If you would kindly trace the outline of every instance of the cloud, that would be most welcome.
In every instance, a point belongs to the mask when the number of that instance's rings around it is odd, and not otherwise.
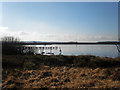
[[[54,25],[43,22],[34,22],[28,21],[24,21],[22,22],[18,22],[20,23],[16,22],[16,26],[10,26],[10,28],[11,30],[21,32],[19,31],[33,32],[39,32],[41,34],[50,34],[62,32],[61,30],[64,30],[60,27],[58,27]]]
[[[26,21],[22,23],[16,23],[16,26],[8,28],[9,27],[0,27],[0,32],[2,32],[2,35],[0,33],[0,36],[7,36],[5,35],[9,36],[7,35],[18,37],[22,40],[29,40],[33,41],[37,40],[42,41],[96,41],[111,40],[117,40],[117,36],[109,35],[92,35],[84,33],[76,34],[78,31],[76,32],[70,28],[68,28],[57,26],[43,22],[30,22],[32,21],[28,22],[28,20],[26,23]],[[79,29],[82,30],[84,29]],[[16,28],[17,27],[19,28]],[[14,31],[11,31],[12,30]]]
[[[27,30],[23,31],[24,30],[11,32],[8,27],[0,27],[0,38],[4,36],[13,36],[18,37],[22,40],[33,41],[103,41],[108,40],[106,41],[113,40],[117,40],[116,36],[109,35],[103,36],[105,35],[88,35],[86,34],[82,35],[84,34],[79,35],[71,34],[67,34],[55,33],[51,34],[53,33],[47,34],[49,33],[44,34],[46,33],[36,32],[38,31],[33,31],[27,32]],[[46,24],[44,24],[42,22],[41,27],[42,27]]]
[[[28,33],[26,32],[22,32],[24,31],[20,32],[20,35],[28,35]]]
[[[8,30],[8,27],[0,27],[0,31],[7,30]]]
[[[0,25],[0,38],[4,36],[10,36],[11,33],[8,31],[8,27],[1,27]]]
[[[33,40],[48,41],[97,41],[112,40],[118,40],[113,36],[104,36],[100,35],[96,36],[84,35],[76,35],[66,34],[68,35],[64,34],[44,34],[36,33],[32,33],[26,36],[22,36],[25,38],[27,39],[25,40]]]

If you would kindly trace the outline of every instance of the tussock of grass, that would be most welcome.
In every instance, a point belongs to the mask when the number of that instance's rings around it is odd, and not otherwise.
[[[5,88],[45,88],[43,87],[52,88],[87,88],[114,88],[119,88],[120,86],[120,71],[115,72],[120,68],[120,67],[116,68],[97,68],[93,69],[85,67],[86,68],[70,67],[63,66],[61,67],[51,67],[50,69],[32,70],[28,70],[12,69],[8,69],[4,70],[3,74],[3,78],[2,83],[3,81],[2,87]],[[7,75],[6,77],[4,76]]]
[[[2,57],[3,59],[2,64],[3,62],[2,81],[2,86],[4,89],[7,88],[52,88],[115,88],[113,87],[119,88],[120,86],[120,58],[113,58],[103,57],[103,58],[90,55],[70,56],[61,56],[57,55],[53,56],[35,55],[37,56],[29,55],[24,55],[26,56],[18,55],[19,56],[11,55],[6,55]]]

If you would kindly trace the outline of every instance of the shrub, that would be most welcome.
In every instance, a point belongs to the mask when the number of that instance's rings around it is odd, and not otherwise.
[[[9,37],[5,37],[1,38],[2,42],[2,54],[5,55],[3,54],[8,55],[12,55],[21,54],[24,52],[21,52],[21,50],[23,47],[24,46],[20,45],[19,44],[20,39],[18,38],[16,38],[12,36],[7,36]]]

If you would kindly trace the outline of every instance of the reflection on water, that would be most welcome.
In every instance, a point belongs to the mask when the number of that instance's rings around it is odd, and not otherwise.
[[[106,56],[113,57],[117,57],[118,56],[118,52],[116,48],[116,46],[112,45],[109,46],[105,45],[82,45],[74,46],[76,45],[72,46],[68,45],[67,47],[65,46],[62,47],[62,50],[64,54],[69,55],[85,55],[89,54],[99,56],[104,56],[102,57]]]
[[[89,55],[87,54],[91,55],[100,56],[105,57],[103,56],[113,57],[117,57],[118,56],[118,52],[116,46],[114,45],[47,45],[45,46],[41,45],[37,45],[37,47],[44,47],[44,50],[42,52],[44,51],[45,53],[46,54],[50,52],[50,53],[54,53],[55,55],[59,55],[60,53],[64,55]],[[57,49],[51,48],[53,49],[45,49],[45,47],[57,47]],[[37,53],[41,53],[41,50],[37,50]]]

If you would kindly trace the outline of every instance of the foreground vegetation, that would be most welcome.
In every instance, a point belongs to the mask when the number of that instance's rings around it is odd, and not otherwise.
[[[3,68],[17,68],[21,67],[19,68],[30,69],[40,69],[41,64],[42,65],[53,66],[66,66],[71,67],[69,66],[80,67],[89,67],[94,68],[101,67],[99,68],[112,67],[116,67],[120,66],[120,58],[113,58],[107,57],[103,57],[88,55],[72,56],[55,55],[54,55],[3,55],[2,60]]]
[[[2,64],[3,69],[2,74],[3,74],[2,79],[2,87],[5,88],[42,88],[46,87],[51,88],[82,88],[86,87],[96,88],[111,88],[115,87],[120,88],[120,58],[115,58],[101,57],[89,55],[71,56],[53,55],[49,56],[45,55],[3,55],[2,58]]]

